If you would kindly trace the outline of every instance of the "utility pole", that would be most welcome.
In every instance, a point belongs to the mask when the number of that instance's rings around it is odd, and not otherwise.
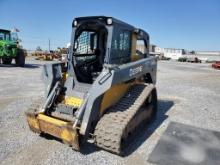
[[[50,39],[48,39],[49,49],[49,53],[50,51]]]

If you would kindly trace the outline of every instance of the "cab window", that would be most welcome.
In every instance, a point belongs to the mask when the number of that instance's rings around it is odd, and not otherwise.
[[[4,40],[5,36],[4,38],[4,33],[1,33],[0,31],[0,40]]]
[[[83,31],[79,36],[76,41],[75,43],[76,45],[77,43],[77,47],[75,44],[76,50],[76,53],[79,54],[93,54],[94,49],[96,49],[97,45],[97,34],[95,32],[89,31]],[[91,47],[91,43],[93,40],[93,48]]]
[[[10,34],[6,34],[5,37],[6,40],[10,40]]]
[[[79,61],[84,61],[94,59],[96,58],[95,50],[97,49],[97,34],[95,32],[89,31],[83,31],[78,37],[74,44],[75,50],[75,54],[78,55],[83,55],[87,54],[89,56],[76,56],[76,60]]]
[[[142,56],[146,55],[147,51],[147,49],[145,45],[144,40],[137,40],[136,45],[136,55],[141,56]]]
[[[131,58],[130,49],[131,51],[131,35],[130,31],[118,28],[115,28],[113,32],[113,35],[111,47],[111,58],[110,56],[111,62],[109,63],[116,64],[121,64],[125,63],[130,62]]]

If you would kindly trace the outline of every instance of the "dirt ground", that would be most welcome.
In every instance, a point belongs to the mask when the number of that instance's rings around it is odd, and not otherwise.
[[[162,61],[158,62],[157,84],[159,109],[158,113],[157,120],[141,132],[129,148],[129,155],[125,157],[120,157],[99,149],[90,144],[82,148],[82,152],[76,152],[66,145],[57,140],[50,138],[43,138],[37,134],[31,132],[28,127],[24,113],[33,101],[44,94],[44,86],[41,77],[42,66],[45,62],[39,61],[29,58],[27,61],[26,67],[22,68],[11,66],[0,66],[0,164],[14,164],[18,165],[23,164],[92,164],[148,164],[147,159],[170,122],[173,121],[213,130],[220,131],[220,70],[215,70],[211,68],[209,64],[180,63],[171,61]]]

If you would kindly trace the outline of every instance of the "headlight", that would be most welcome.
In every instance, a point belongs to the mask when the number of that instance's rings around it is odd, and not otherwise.
[[[113,23],[112,18],[108,18],[107,20],[107,24],[110,25]]]
[[[77,21],[75,19],[73,23],[76,28],[77,25]]]

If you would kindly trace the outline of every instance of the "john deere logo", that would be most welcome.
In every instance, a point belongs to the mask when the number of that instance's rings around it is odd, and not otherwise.
[[[130,77],[135,75],[143,71],[143,66],[138,66],[140,67],[132,68],[129,70],[129,75]]]

